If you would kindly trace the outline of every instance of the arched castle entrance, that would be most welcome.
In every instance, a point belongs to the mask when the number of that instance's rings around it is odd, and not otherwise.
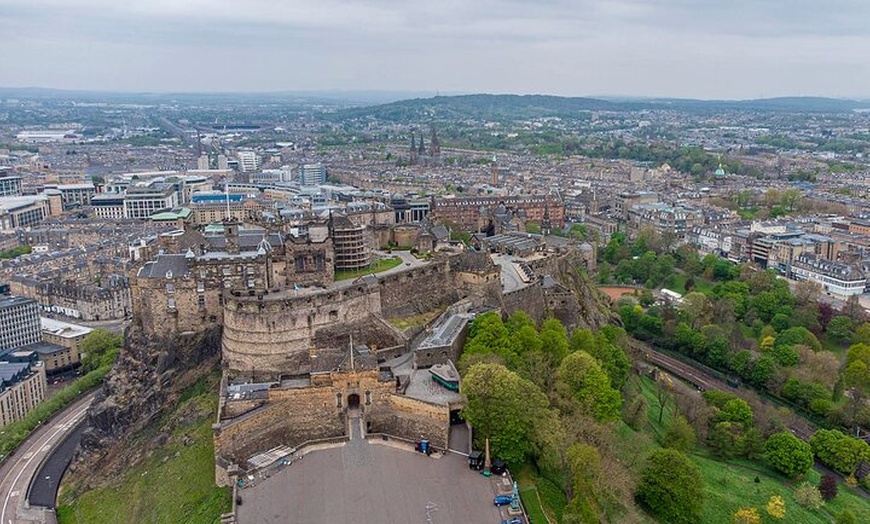
[[[360,397],[358,393],[353,393],[348,395],[347,399],[348,409],[358,409],[360,405]]]

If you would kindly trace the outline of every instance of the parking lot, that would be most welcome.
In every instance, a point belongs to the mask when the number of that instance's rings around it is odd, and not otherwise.
[[[450,454],[436,458],[378,443],[356,439],[341,447],[313,452],[281,470],[266,481],[247,489],[241,490],[242,504],[238,509],[238,521],[243,524],[287,523],[324,524],[349,524],[430,523],[434,524],[469,523],[502,523],[502,513],[492,505],[497,483],[469,469],[464,456]]]

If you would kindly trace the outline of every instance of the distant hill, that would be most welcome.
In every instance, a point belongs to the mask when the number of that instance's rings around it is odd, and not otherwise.
[[[729,110],[838,113],[870,108],[870,100],[856,100],[819,97],[786,97],[730,101],[669,98],[593,97],[568,97],[545,95],[477,94],[425,97],[424,93],[393,91],[307,91],[182,93],[160,92],[124,92],[69,90],[34,87],[12,88],[0,86],[0,99],[9,98],[143,104],[207,104],[211,105],[260,104],[264,103],[293,106],[322,105],[345,109],[334,114],[334,118],[373,118],[391,121],[452,120],[467,118],[482,119],[523,119],[553,116],[576,117],[590,111],[627,111],[668,108],[685,111],[716,111]]]
[[[779,97],[775,98],[752,99],[731,101],[721,100],[666,99],[650,99],[631,102],[627,104],[638,104],[651,107],[668,106],[685,109],[722,109],[745,110],[803,112],[848,112],[858,109],[870,109],[870,102],[822,97]]]
[[[455,96],[439,96],[398,101],[380,105],[348,109],[335,114],[335,118],[371,118],[390,121],[428,121],[472,119],[522,119],[546,117],[575,117],[590,111],[621,111],[652,110],[665,108],[690,112],[732,110],[743,111],[821,112],[840,113],[865,108],[870,110],[870,102],[818,97],[788,97],[734,101],[677,99],[609,99],[578,97],[565,97],[542,95],[508,95],[474,94]]]
[[[473,95],[442,96],[404,100],[375,106],[355,108],[339,112],[336,116],[343,118],[359,118],[370,117],[389,121],[432,120],[491,119],[521,119],[554,116],[576,116],[590,111],[605,110],[620,110],[620,105],[613,102],[592,98],[548,96],[550,95],[472,94]]]

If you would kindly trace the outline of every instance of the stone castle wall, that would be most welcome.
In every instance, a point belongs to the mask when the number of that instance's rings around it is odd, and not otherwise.
[[[535,283],[515,291],[503,295],[503,310],[507,315],[511,315],[517,311],[522,310],[533,320],[537,322],[544,318],[547,312],[546,302],[544,296],[543,291],[539,283]]]
[[[308,351],[318,330],[335,324],[356,322],[380,311],[379,289],[362,285],[337,291],[293,296],[291,291],[276,296],[248,297],[225,297],[224,326],[222,347],[224,367],[234,370],[282,374],[302,374],[310,371]]]
[[[447,449],[450,424],[449,408],[394,394],[389,397],[389,402],[370,411],[366,416],[369,433],[382,433],[397,436],[411,440],[428,439],[434,448]]]
[[[272,399],[264,406],[235,419],[220,422],[214,429],[215,454],[228,462],[243,465],[252,456],[278,446],[296,446],[311,440],[342,436],[346,433],[345,413],[337,407],[335,396],[330,388],[306,388],[293,390],[293,394],[277,399]]]
[[[320,330],[330,331],[337,325],[368,321],[374,316],[393,318],[411,316],[445,307],[464,297],[496,305],[500,285],[497,274],[474,276],[451,270],[447,260],[438,260],[424,266],[380,277],[371,283],[361,283],[338,290],[326,290],[315,293],[304,291],[297,296],[293,291],[240,296],[225,293],[223,313],[224,334],[222,346],[224,367],[231,370],[278,375],[304,374],[310,370],[308,352]]]

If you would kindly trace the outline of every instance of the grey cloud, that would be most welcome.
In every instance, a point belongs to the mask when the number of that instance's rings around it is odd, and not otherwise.
[[[134,3],[114,0],[0,0],[0,50],[6,63],[0,71],[0,85],[47,85],[61,87],[173,90],[241,90],[354,88],[542,92],[566,94],[631,94],[664,96],[733,97],[784,94],[870,94],[870,72],[863,57],[870,46],[870,3],[865,0],[802,1],[798,0],[418,0],[409,3],[387,0],[155,0]],[[826,77],[805,74],[807,70],[824,71]],[[220,68],[233,74],[208,74]]]

